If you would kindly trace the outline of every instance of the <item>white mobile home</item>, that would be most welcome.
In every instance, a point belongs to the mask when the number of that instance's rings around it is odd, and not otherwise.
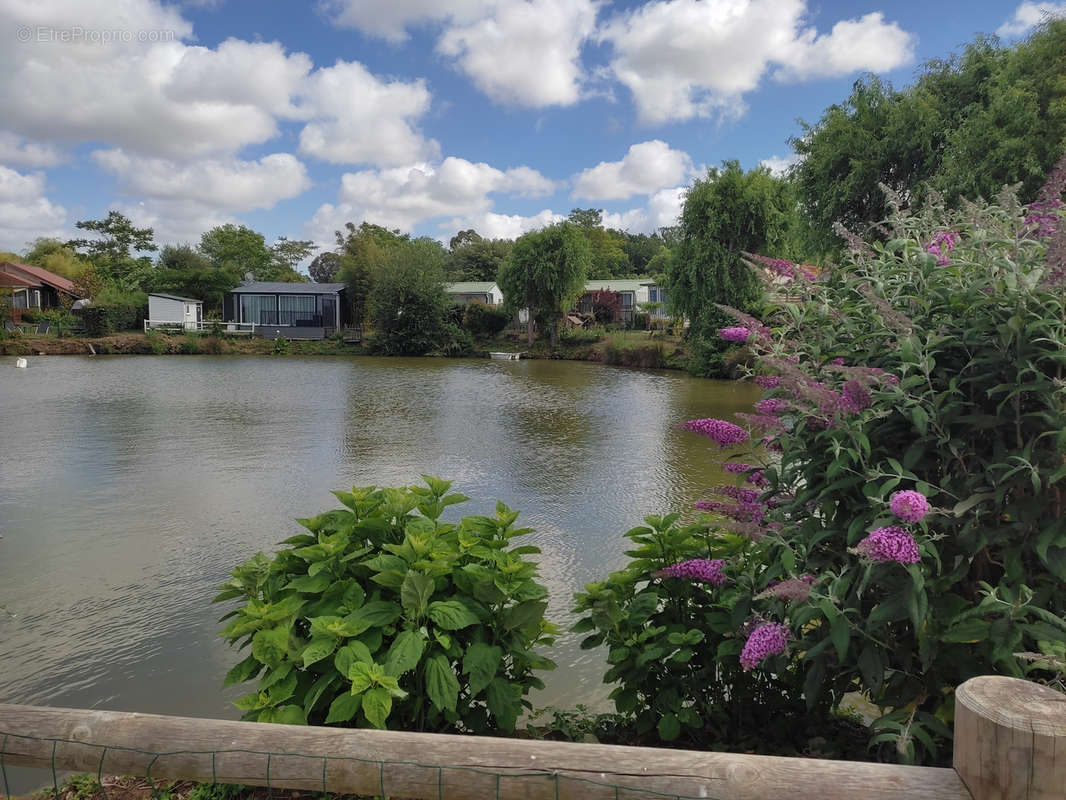
[[[148,295],[149,305],[148,317],[145,322],[146,328],[163,327],[173,328],[178,327],[187,330],[197,330],[202,326],[203,316],[203,301],[166,294],[153,293]]]
[[[464,282],[445,283],[445,292],[454,303],[463,305],[473,302],[481,302],[494,307],[502,306],[503,300],[503,294],[496,282],[466,281]]]

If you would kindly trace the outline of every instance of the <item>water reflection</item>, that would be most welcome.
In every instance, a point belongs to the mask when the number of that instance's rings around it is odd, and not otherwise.
[[[0,617],[0,697],[2,701],[232,717],[235,689],[221,690],[222,676],[235,657],[216,636],[220,609],[208,603],[229,569],[258,550],[269,550],[296,530],[292,519],[336,506],[330,488],[414,483],[422,472],[450,478],[471,500],[458,513],[490,513],[497,498],[522,511],[551,593],[550,614],[566,628],[572,593],[624,562],[622,533],[648,514],[688,508],[705,487],[721,480],[706,440],[678,430],[678,422],[697,416],[722,416],[749,407],[756,393],[747,386],[568,362],[190,357],[34,358],[29,370],[15,370],[0,357],[0,600],[16,618]],[[576,636],[566,633],[553,655],[560,664],[535,704],[571,704],[601,698],[602,655],[579,652]]]

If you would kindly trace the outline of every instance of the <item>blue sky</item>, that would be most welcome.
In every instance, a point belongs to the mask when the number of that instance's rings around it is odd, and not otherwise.
[[[327,246],[342,223],[366,220],[444,239],[470,226],[485,236],[512,237],[566,215],[572,207],[602,207],[611,226],[647,233],[676,219],[683,187],[708,167],[734,157],[746,167],[786,164],[799,119],[815,122],[825,107],[846,97],[856,77],[873,71],[900,87],[910,82],[921,62],[957,51],[981,31],[1016,39],[1047,13],[1066,13],[1066,2],[787,0],[322,0],[316,3],[228,0],[164,3],[154,0],[0,0],[0,27],[12,40],[0,52],[0,249],[21,250],[38,235],[72,236],[75,222],[117,209],[155,230],[159,243],[190,241],[215,224],[240,221],[274,238],[308,238]]]

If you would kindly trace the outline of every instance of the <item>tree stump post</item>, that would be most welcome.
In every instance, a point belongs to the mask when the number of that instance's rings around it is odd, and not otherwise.
[[[1045,686],[1014,678],[990,675],[973,678],[957,688],[953,766],[975,800],[1063,800],[1066,796],[1066,695]]]

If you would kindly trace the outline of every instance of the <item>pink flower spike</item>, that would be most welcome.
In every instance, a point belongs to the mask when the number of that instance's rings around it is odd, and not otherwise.
[[[726,341],[738,343],[746,343],[749,339],[751,335],[751,331],[744,327],[736,326],[723,328],[718,331],[719,337]]]
[[[707,418],[703,419],[691,420],[683,424],[684,429],[707,436],[721,446],[740,444],[748,440],[749,436],[748,432],[736,424],[718,419]]]
[[[892,513],[904,522],[913,523],[920,522],[931,510],[930,504],[924,495],[914,490],[904,490],[894,493],[890,500],[889,506]]]
[[[786,626],[779,623],[764,623],[755,628],[748,637],[740,656],[740,663],[745,671],[751,670],[772,655],[784,653],[787,648],[789,630]]]
[[[855,552],[874,562],[893,562],[901,564],[907,564],[918,563],[921,559],[918,545],[909,532],[899,526],[891,526],[873,530],[854,548]]]

